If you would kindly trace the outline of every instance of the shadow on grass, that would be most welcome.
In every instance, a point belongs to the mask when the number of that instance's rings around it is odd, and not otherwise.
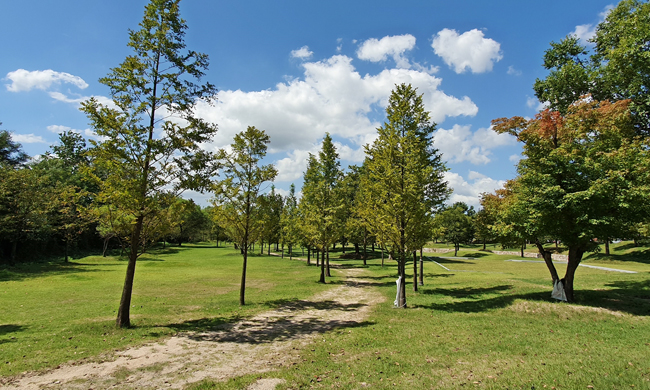
[[[443,258],[441,257],[429,256],[429,258],[439,263],[444,264],[468,264],[466,265],[477,264],[474,262],[461,259],[455,259],[448,257]]]
[[[550,297],[550,290],[519,294],[510,294],[506,292],[514,287],[509,285],[502,285],[485,288],[469,288],[421,290],[421,294],[440,294],[459,299],[458,301],[445,303],[436,303],[428,305],[418,305],[414,307],[421,307],[439,311],[474,313],[507,307],[517,300],[541,301],[546,302],[556,302],[559,306],[563,304]],[[640,316],[650,316],[650,280],[644,281],[620,281],[606,284],[613,289],[603,290],[575,290],[576,301],[575,305],[594,307]],[[482,297],[489,294],[489,297]]]
[[[490,253],[473,252],[471,253],[466,253],[464,256],[464,257],[477,258],[485,257],[490,255]]]
[[[339,328],[349,328],[370,326],[376,323],[369,321],[362,321],[320,318],[306,310],[330,310],[334,312],[354,312],[367,305],[364,304],[343,304],[332,301],[320,301],[316,302],[301,300],[296,301],[285,299],[266,302],[266,305],[275,309],[277,313],[265,318],[243,319],[239,317],[227,318],[207,318],[179,323],[164,325],[180,332],[187,332],[186,337],[197,341],[228,342],[247,344],[256,344],[290,340],[298,338],[304,335],[324,333]]]
[[[333,301],[312,301],[288,299],[280,299],[266,302],[263,304],[280,312],[289,312],[297,310],[330,310],[351,311],[355,311],[362,307],[368,306],[365,304],[356,303],[348,304],[343,304]]]
[[[5,334],[13,333],[25,330],[26,328],[25,326],[12,324],[7,324],[3,325],[0,325],[0,336],[7,335]]]
[[[602,251],[598,253],[594,253],[590,254],[583,259],[586,260],[612,260],[624,262],[627,261],[636,262],[646,264],[650,264],[650,249],[646,249],[644,250],[640,250],[628,253],[620,254],[610,253],[610,255],[607,255]],[[628,245],[624,245],[613,249],[616,251],[620,248]]]
[[[76,273],[101,272],[105,272],[105,270],[94,270],[83,268],[89,265],[94,265],[96,264],[77,263],[73,262],[65,263],[55,263],[22,263],[12,267],[6,267],[0,268],[0,282],[5,281],[16,281],[40,277],[49,276],[64,275]],[[113,265],[121,265],[119,264],[110,264]]]

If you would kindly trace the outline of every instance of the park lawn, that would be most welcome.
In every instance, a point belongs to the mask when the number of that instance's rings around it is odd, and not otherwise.
[[[424,263],[425,284],[414,294],[410,280],[407,286],[408,310],[394,309],[396,269],[395,261],[387,261],[383,270],[377,257],[369,260],[364,277],[374,290],[386,296],[386,302],[377,306],[367,325],[342,328],[317,338],[313,344],[295,352],[296,365],[261,375],[247,375],[225,382],[206,381],[190,387],[194,389],[243,389],[261,377],[284,378],[286,382],[279,389],[316,388],[432,388],[455,389],[461,388],[512,389],[617,389],[650,388],[650,264],[622,259],[616,260],[589,259],[590,263],[608,263],[622,269],[636,269],[638,274],[613,273],[581,267],[576,274],[576,304],[568,304],[550,299],[550,277],[544,263],[509,262],[513,257],[481,253],[478,257],[467,259],[435,258],[450,271],[432,262]],[[361,260],[336,260],[348,267],[363,267]],[[464,250],[458,257],[469,257],[477,253]],[[562,275],[565,267],[557,265]]]
[[[280,305],[289,300],[303,299],[330,287],[317,284],[319,271],[299,261],[280,260],[276,257],[254,256],[249,257],[245,306],[239,307],[239,290],[243,257],[232,248],[216,248],[211,244],[168,248],[151,252],[139,258],[136,270],[131,312],[132,329],[119,329],[115,328],[115,319],[124,280],[127,260],[116,257],[91,256],[73,260],[70,264],[56,263],[35,263],[0,269],[0,375],[5,376],[33,370],[51,368],[68,361],[81,359],[102,360],[103,353],[156,340],[183,331],[208,329],[223,323],[233,322]]]

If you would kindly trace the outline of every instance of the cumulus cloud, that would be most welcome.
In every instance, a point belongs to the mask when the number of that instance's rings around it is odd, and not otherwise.
[[[32,133],[28,134],[17,134],[13,133],[11,136],[12,140],[19,143],[23,144],[40,143],[46,143],[45,139],[41,136],[36,135]]]
[[[411,50],[415,47],[416,38],[409,34],[395,36],[386,36],[379,40],[375,38],[368,39],[362,43],[357,51],[357,55],[359,59],[366,60],[373,62],[381,62],[385,61],[390,57],[394,59],[398,68],[410,68],[409,61],[403,56],[404,52]]]
[[[291,51],[291,57],[296,58],[303,60],[305,60],[311,58],[313,54],[313,52],[309,50],[309,47],[305,45],[306,46],[303,46],[299,49]]]
[[[480,207],[480,195],[485,192],[492,192],[497,189],[503,187],[506,181],[500,180],[496,180],[474,171],[470,171],[466,181],[459,173],[449,172],[444,172],[444,179],[448,182],[448,186],[454,190],[448,201],[449,205],[458,202],[463,202],[476,208]]]
[[[518,154],[514,154],[509,157],[509,161],[514,162],[512,163],[516,164],[521,160],[522,156]]]
[[[481,165],[489,163],[492,160],[488,157],[492,154],[492,150],[499,147],[512,145],[516,143],[513,137],[507,134],[499,134],[493,131],[489,128],[481,128],[472,133],[470,126],[454,125],[450,130],[440,129],[435,133],[434,144],[440,151],[443,155],[444,159],[452,163],[457,163],[467,161],[475,165]]]
[[[598,23],[594,24],[589,24],[577,25],[574,30],[571,34],[576,36],[584,45],[594,45],[589,40],[594,37],[596,30],[597,24],[602,23],[614,7],[614,5],[610,4],[605,7],[603,11],[599,15],[599,19]]]
[[[275,162],[275,167],[279,173],[274,181],[278,182],[292,182],[301,178],[306,170],[309,153],[316,154],[319,148],[315,146],[308,150],[295,150],[288,153],[288,156]]]
[[[473,29],[464,33],[459,35],[457,31],[445,28],[433,36],[432,47],[435,53],[443,59],[448,66],[453,67],[456,73],[462,73],[469,68],[472,73],[484,73],[492,70],[494,62],[497,62],[503,58],[500,52],[500,44],[492,39],[485,38],[483,32],[477,29]]]
[[[48,90],[52,85],[64,83],[71,84],[81,89],[87,88],[88,84],[81,78],[65,72],[57,72],[50,69],[40,71],[28,71],[24,69],[20,69],[10,72],[6,75],[6,79],[11,81],[11,84],[6,84],[7,90],[11,92],[25,92],[33,89]]]
[[[458,98],[446,94],[438,89],[442,80],[428,73],[410,69],[385,69],[378,74],[361,76],[352,65],[352,58],[342,55],[336,55],[324,60],[303,63],[304,77],[277,84],[274,89],[259,91],[224,90],[219,93],[219,101],[213,106],[201,102],[197,107],[197,114],[205,119],[218,124],[220,129],[213,143],[213,147],[222,147],[230,143],[234,135],[252,124],[271,136],[270,153],[284,152],[294,150],[310,150],[328,132],[349,144],[360,146],[373,140],[380,123],[370,118],[387,105],[389,95],[395,84],[410,83],[424,96],[425,109],[430,110],[432,119],[440,124],[446,117],[473,116],[479,109],[468,97]]]

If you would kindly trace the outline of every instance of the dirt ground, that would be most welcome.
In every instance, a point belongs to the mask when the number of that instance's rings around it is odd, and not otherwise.
[[[265,312],[246,320],[225,326],[218,330],[201,333],[186,333],[175,336],[161,342],[116,352],[102,363],[86,363],[66,364],[47,372],[30,373],[16,377],[1,388],[6,389],[156,389],[164,388],[179,389],[204,379],[223,380],[247,374],[265,372],[293,364],[297,354],[289,351],[302,349],[320,334],[339,327],[352,326],[365,320],[369,315],[372,306],[385,300],[380,294],[357,277],[364,270],[339,268],[334,271],[346,277],[346,283],[316,295],[308,300],[295,301],[278,309]],[[248,388],[251,390],[273,389],[283,380],[270,378],[260,380]]]

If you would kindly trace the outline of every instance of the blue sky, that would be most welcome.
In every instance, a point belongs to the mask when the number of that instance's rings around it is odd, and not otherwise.
[[[535,79],[546,76],[540,62],[550,43],[573,33],[586,40],[614,2],[597,0],[579,1],[401,1],[211,1],[183,0],[180,13],[189,26],[186,37],[187,48],[209,54],[211,66],[205,79],[220,88],[216,107],[199,106],[198,113],[219,125],[219,134],[209,148],[220,148],[230,143],[233,135],[251,125],[266,131],[272,137],[267,161],[275,163],[279,171],[276,187],[286,191],[292,182],[300,188],[308,152],[316,152],[326,131],[332,134],[342,159],[342,166],[362,163],[363,145],[373,140],[383,120],[386,100],[395,83],[410,82],[424,95],[425,106],[439,126],[435,141],[450,169],[446,177],[454,191],[450,200],[478,205],[478,194],[500,187],[505,180],[515,177],[514,165],[522,148],[508,135],[497,135],[489,129],[491,119],[519,115],[532,118],[540,107],[531,90]],[[2,58],[0,64],[0,121],[31,156],[43,153],[58,140],[57,132],[70,128],[92,138],[86,117],[78,109],[80,101],[90,96],[109,97],[109,90],[97,82],[130,53],[127,45],[129,28],[137,29],[147,1],[29,0],[0,0],[3,19],[0,28]],[[210,195],[187,193],[204,205]]]

